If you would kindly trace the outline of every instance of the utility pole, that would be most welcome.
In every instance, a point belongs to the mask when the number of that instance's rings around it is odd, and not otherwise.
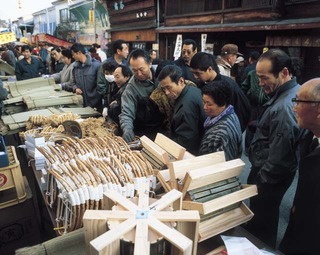
[[[94,28],[94,42],[96,43],[97,42],[96,31],[96,17],[95,12],[96,6],[95,1],[97,0],[92,0],[93,5],[93,9],[94,23],[93,22]]]

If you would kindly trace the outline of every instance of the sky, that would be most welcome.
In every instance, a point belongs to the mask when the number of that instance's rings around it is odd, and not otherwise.
[[[19,17],[25,16],[26,15],[30,15],[35,12],[42,10],[53,5],[50,4],[56,0],[20,0],[21,4],[21,9],[18,8],[18,4],[19,0],[0,0],[0,6],[1,4],[0,13],[0,19],[8,21],[8,19],[15,20]]]

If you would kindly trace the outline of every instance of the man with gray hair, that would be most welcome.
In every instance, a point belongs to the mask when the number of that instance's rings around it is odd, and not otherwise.
[[[221,75],[225,75],[226,76],[231,77],[231,70],[232,66],[236,63],[237,59],[237,57],[242,56],[244,55],[238,52],[238,46],[234,44],[225,44],[221,49],[221,55],[217,57],[217,64]]]
[[[249,149],[249,159],[252,165],[248,180],[248,184],[256,184],[258,189],[258,195],[250,199],[250,208],[253,212],[254,216],[252,220],[248,222],[247,229],[264,242],[271,247],[275,249],[278,226],[280,204],[285,193],[291,184],[298,168],[299,154],[298,156],[299,149],[298,142],[302,134],[302,130],[297,125],[291,100],[296,94],[300,86],[292,75],[292,65],[291,58],[283,51],[279,49],[271,49],[260,56],[256,67],[256,71],[259,81],[259,86],[270,96],[270,100],[265,103],[263,112],[259,118],[254,136]]]
[[[279,248],[284,254],[320,254],[319,238],[320,220],[319,214],[320,208],[320,187],[319,183],[320,177],[320,148],[319,144],[320,136],[320,78],[316,78],[308,81],[301,86],[295,98],[291,98],[294,105],[294,110],[299,127],[307,129],[311,131],[305,138],[301,140],[301,147],[299,167],[299,176],[297,188],[288,226],[285,234]]]

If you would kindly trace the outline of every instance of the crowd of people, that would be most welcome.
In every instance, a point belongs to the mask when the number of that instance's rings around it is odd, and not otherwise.
[[[28,45],[22,46],[18,55],[9,53],[7,48],[3,49],[2,58],[14,67],[17,80],[23,80],[50,74],[63,89],[83,96],[83,107],[90,106],[100,111],[105,118],[113,120],[119,127],[119,133],[126,142],[132,142],[138,136],[146,135],[152,140],[158,132],[163,133],[195,155],[201,155],[224,150],[226,161],[241,157],[243,144],[251,165],[248,183],[257,185],[258,195],[250,199],[250,207],[255,217],[244,227],[272,248],[276,247],[280,202],[299,170],[299,180],[288,227],[279,249],[286,254],[320,254],[320,249],[317,245],[317,232],[320,220],[317,214],[320,203],[320,193],[317,182],[319,178],[320,148],[318,143],[311,148],[309,144],[320,141],[320,78],[313,79],[300,86],[293,74],[293,67],[289,55],[280,49],[271,49],[261,54],[257,51],[249,51],[246,67],[244,64],[245,56],[238,52],[238,46],[234,44],[226,44],[221,49],[221,54],[217,57],[209,53],[199,52],[196,42],[187,38],[182,44],[181,57],[174,61],[166,60],[156,61],[156,50],[133,49],[130,53],[127,43],[123,40],[117,40],[112,43],[113,56],[107,57],[99,45],[94,43],[89,50],[77,42],[69,49],[44,45],[36,52]],[[0,82],[0,99],[4,99],[6,95]],[[237,77],[233,76],[233,67],[239,63]],[[245,141],[241,140],[245,131]]]

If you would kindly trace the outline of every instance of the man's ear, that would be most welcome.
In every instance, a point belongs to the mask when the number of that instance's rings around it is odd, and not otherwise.
[[[178,83],[178,85],[183,85],[185,83],[185,79],[182,77],[180,77]]]
[[[285,67],[284,67],[281,72],[282,75],[286,77],[290,75],[289,70]]]

